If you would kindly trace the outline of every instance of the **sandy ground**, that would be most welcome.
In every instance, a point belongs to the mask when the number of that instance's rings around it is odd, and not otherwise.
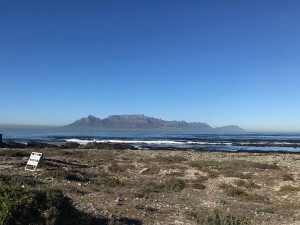
[[[64,194],[70,197],[78,209],[96,216],[104,216],[108,218],[126,218],[125,224],[201,224],[201,218],[213,211],[222,215],[226,215],[232,219],[250,224],[300,224],[300,154],[256,153],[231,153],[179,151],[117,150],[93,149],[70,149],[66,150],[56,149],[40,149],[33,150],[44,153],[44,166],[37,171],[31,172],[24,170],[27,161],[33,149],[0,149],[0,175],[20,175],[32,178],[40,182],[40,185],[46,185],[63,190]]]

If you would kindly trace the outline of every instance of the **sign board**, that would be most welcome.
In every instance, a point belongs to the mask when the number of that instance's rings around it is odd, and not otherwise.
[[[37,167],[41,165],[43,160],[43,154],[41,153],[36,152],[32,152],[30,157],[26,165],[25,170],[26,172],[26,170],[30,171],[34,171],[38,168]]]

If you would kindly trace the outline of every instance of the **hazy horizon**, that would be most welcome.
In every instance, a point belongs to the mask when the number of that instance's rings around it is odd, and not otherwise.
[[[58,128],[63,126],[68,125],[76,121],[77,120],[88,117],[89,115],[86,116],[81,118],[78,118],[75,120],[65,124],[58,124],[54,125],[44,124],[17,124],[13,123],[9,124],[0,123],[0,132],[1,134],[1,129],[16,129],[16,130],[20,129],[27,130],[33,129],[37,129],[39,128],[44,130]],[[231,125],[235,125],[238,126],[243,129],[247,132],[252,133],[257,133],[261,132],[266,133],[300,133],[300,130],[296,130],[292,131],[288,130],[271,130],[263,129],[253,130],[249,130],[245,129],[237,124],[224,124],[220,126],[219,127]],[[176,121],[184,121],[189,123],[191,122],[195,122],[206,123],[210,126],[214,128],[216,128],[216,127],[211,125],[209,122],[205,121],[187,121],[183,119],[179,120]],[[161,119],[169,121],[171,121],[166,118],[155,118],[157,119]],[[99,119],[104,119],[112,115],[108,115],[109,116],[101,118]],[[152,117],[148,115],[144,115],[150,117]],[[93,116],[97,117],[98,116],[92,115]],[[126,115],[124,114],[119,114],[122,115]]]
[[[300,106],[299,102],[300,90],[300,1],[295,0],[287,1],[278,0],[272,1],[189,1],[175,0],[157,1],[120,0],[104,1],[34,1],[0,1],[0,52],[0,93],[1,99],[0,124],[67,125],[78,119],[92,115],[101,118],[116,114],[137,114],[142,113],[148,116],[168,120],[184,120],[188,122],[203,122],[215,127],[230,125],[237,125],[248,131],[289,132],[300,132]]]

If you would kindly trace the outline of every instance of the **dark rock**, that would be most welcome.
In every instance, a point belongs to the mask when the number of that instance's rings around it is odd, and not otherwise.
[[[62,150],[63,149],[75,149],[80,147],[80,144],[75,142],[68,142],[61,145]]]
[[[23,148],[27,146],[24,144],[11,141],[7,141],[6,143],[2,143],[2,146],[0,147],[11,148]]]
[[[41,148],[39,149],[46,148],[54,148],[58,146],[56,145],[45,143],[34,141],[29,141],[26,146],[26,147],[33,148]]]
[[[116,150],[120,150],[133,149],[131,150],[137,149],[133,146],[128,144],[120,143],[102,143],[92,142],[85,145],[84,144],[83,148],[88,149],[103,149]]]

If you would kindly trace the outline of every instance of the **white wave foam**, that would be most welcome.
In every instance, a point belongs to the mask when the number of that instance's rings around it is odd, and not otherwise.
[[[227,143],[217,142],[198,142],[188,141],[187,144],[196,145],[232,145],[232,143],[226,142]]]
[[[86,144],[95,142],[98,143],[117,143],[134,144],[142,144],[159,145],[181,145],[186,144],[182,142],[172,141],[166,141],[168,140],[161,141],[163,140],[157,141],[151,141],[133,140],[95,140],[97,139],[91,140],[83,140],[72,138],[74,139],[65,139],[65,141],[70,142],[74,142],[78,143],[82,145],[86,145]]]

